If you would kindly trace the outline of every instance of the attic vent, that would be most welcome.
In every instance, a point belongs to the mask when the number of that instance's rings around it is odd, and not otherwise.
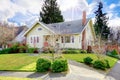
[[[43,29],[42,28],[38,28],[39,31]]]
[[[70,26],[72,24],[67,24],[67,26]]]

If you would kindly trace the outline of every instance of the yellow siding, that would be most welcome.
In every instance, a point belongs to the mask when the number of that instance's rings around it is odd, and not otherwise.
[[[51,35],[52,33],[43,27],[39,24],[36,24],[32,30],[30,31],[29,32],[26,36],[27,40],[27,44],[29,44],[29,46],[34,47],[34,45],[33,43],[30,42],[30,37],[33,36],[39,36],[39,43],[36,43],[36,45],[35,43],[36,47],[41,48],[43,47],[44,40],[43,36],[46,35]],[[43,30],[38,30],[38,28],[41,28]]]
[[[93,45],[94,40],[94,36],[92,30],[92,26],[90,21],[87,25],[86,30],[86,35],[87,45]]]

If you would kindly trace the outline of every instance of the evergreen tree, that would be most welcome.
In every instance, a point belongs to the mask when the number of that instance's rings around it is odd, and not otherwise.
[[[40,13],[40,16],[41,20],[39,20],[47,24],[52,23],[63,22],[64,20],[62,14],[61,16],[61,11],[60,11],[56,0],[45,0],[43,5],[42,10]]]
[[[103,13],[102,10],[103,6],[102,2],[99,2],[98,9],[99,10],[95,11],[95,16],[96,14],[94,28],[95,28],[95,32],[97,36],[101,36],[102,39],[107,39],[108,35],[110,32],[110,30],[108,26],[107,27],[107,22],[109,18],[107,17],[106,16],[107,13]]]

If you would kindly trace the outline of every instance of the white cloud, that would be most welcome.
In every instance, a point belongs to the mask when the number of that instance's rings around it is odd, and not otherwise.
[[[15,0],[15,4],[25,9],[25,11],[28,11],[35,14],[38,14],[41,9],[42,3],[43,5],[43,0],[36,0],[32,1],[28,0]]]
[[[32,1],[28,0],[0,0],[0,7],[1,5],[0,10],[0,20],[5,21],[7,21],[8,18],[13,18],[13,16],[15,16],[17,12],[24,14],[24,15],[28,15],[30,16],[30,19],[23,20],[25,21],[20,23],[22,23],[29,22],[27,21],[31,20],[31,16],[32,18],[33,16],[31,15],[38,14],[38,16],[41,9],[42,4],[43,6],[43,0],[36,0]],[[75,12],[77,9],[79,13],[80,12],[83,10],[87,9],[88,5],[86,0],[58,0],[58,4],[60,5],[60,8],[64,16],[64,12],[68,12],[66,11],[70,9],[75,9]],[[68,15],[71,13],[67,14]],[[37,16],[34,16],[34,18],[35,17]],[[66,19],[67,21],[67,18]]]
[[[113,4],[112,3],[109,7],[110,9],[114,9],[117,5]]]
[[[21,11],[23,14],[25,11],[25,9],[15,4],[14,4],[9,0],[0,0],[0,6],[1,4],[0,11],[0,19],[6,21],[7,21],[7,19],[12,17],[16,14],[14,13]]]
[[[88,16],[91,15],[93,15],[96,9],[96,7],[98,3],[95,1],[94,1],[90,4],[89,4],[87,12]]]
[[[60,9],[63,11],[65,11],[71,8],[76,7],[76,5],[77,5],[79,0],[58,0],[58,4],[60,5]]]
[[[62,14],[63,14],[66,21],[76,20],[77,19],[81,19],[82,15],[82,11],[85,10],[86,10],[87,14],[88,12],[88,4],[86,0],[73,0],[75,1],[71,0],[58,0],[58,1],[60,5],[60,9],[62,10]]]
[[[120,18],[118,17],[115,18],[110,20],[109,20],[108,24],[109,22],[108,26],[113,27],[115,27],[120,26]]]

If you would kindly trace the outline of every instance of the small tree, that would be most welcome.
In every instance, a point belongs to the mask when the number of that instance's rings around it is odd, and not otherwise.
[[[40,19],[39,20],[47,24],[52,23],[63,22],[64,20],[62,14],[61,16],[61,11],[60,11],[56,0],[45,0],[43,5],[42,10],[40,13]],[[41,20],[41,18],[42,18],[42,19]]]
[[[15,37],[15,30],[14,25],[11,26],[4,22],[3,24],[0,24],[0,46],[5,46],[8,42],[12,41]]]

